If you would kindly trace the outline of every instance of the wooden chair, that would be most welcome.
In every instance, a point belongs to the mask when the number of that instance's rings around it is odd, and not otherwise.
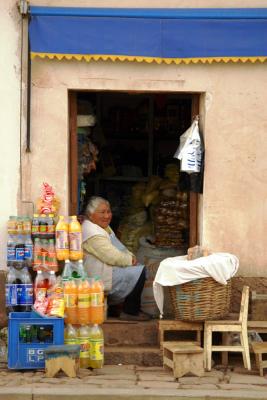
[[[251,369],[250,357],[249,350],[247,328],[248,309],[249,297],[249,287],[244,285],[243,289],[242,294],[240,311],[239,320],[235,321],[231,320],[205,321],[204,334],[204,364],[206,369],[210,371],[211,368],[212,351],[225,352],[231,351],[234,352],[242,352],[243,360],[245,368],[249,370]],[[240,334],[240,345],[231,345],[227,344],[212,346],[212,332],[222,332],[224,335],[229,332],[235,332]]]

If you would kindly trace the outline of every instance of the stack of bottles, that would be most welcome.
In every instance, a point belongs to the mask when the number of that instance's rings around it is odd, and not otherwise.
[[[7,264],[8,270],[5,289],[6,295],[6,306],[8,312],[15,311],[29,311],[33,303],[33,283],[28,268],[32,262],[33,246],[31,238],[31,221],[29,217],[23,217],[11,216],[7,224],[8,239],[7,242]]]
[[[34,214],[32,221],[32,236],[34,244],[33,257],[33,269],[36,271],[40,270],[47,271],[57,271],[58,267],[57,263],[55,243],[55,229],[54,214],[47,214],[49,215],[41,214]]]
[[[64,216],[59,216],[59,220],[56,226],[56,253],[57,259],[61,261],[69,259],[75,261],[82,259],[83,255],[82,248],[82,233],[81,226],[78,220],[77,221],[77,216],[70,216],[70,224],[65,220]]]
[[[103,366],[104,354],[103,350],[104,342],[102,329],[100,326],[104,321],[104,289],[102,281],[98,278],[92,279],[87,279],[83,266],[82,260],[78,260],[78,264],[66,260],[62,277],[64,284],[65,316],[66,329],[65,330],[65,344],[78,344],[81,346],[80,359],[80,364],[81,368],[100,368]]]
[[[7,226],[8,239],[7,240],[7,267],[21,266],[22,262],[23,264],[31,266],[32,259],[33,255],[33,243],[31,237],[31,221],[29,217],[24,217],[10,216]]]

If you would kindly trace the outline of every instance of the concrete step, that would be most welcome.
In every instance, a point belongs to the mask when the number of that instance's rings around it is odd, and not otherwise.
[[[108,346],[122,346],[129,345],[136,346],[141,345],[158,346],[158,320],[153,320],[142,322],[125,321],[121,321],[117,319],[109,318],[102,326],[104,331],[105,343]]]
[[[158,346],[105,346],[105,365],[120,365],[118,364],[127,365],[152,366],[162,366],[162,355]]]

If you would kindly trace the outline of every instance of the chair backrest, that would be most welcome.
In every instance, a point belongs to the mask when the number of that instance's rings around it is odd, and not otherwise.
[[[240,312],[239,317],[239,321],[243,324],[247,324],[248,314],[249,295],[249,287],[247,286],[243,286],[241,301]]]

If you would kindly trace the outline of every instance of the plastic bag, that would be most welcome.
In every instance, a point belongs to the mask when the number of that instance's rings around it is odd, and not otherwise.
[[[201,140],[199,132],[198,121],[199,120],[195,119],[190,127],[180,137],[180,144],[173,157],[181,160],[180,170],[189,173],[196,173],[200,172],[201,167],[202,149]]]

